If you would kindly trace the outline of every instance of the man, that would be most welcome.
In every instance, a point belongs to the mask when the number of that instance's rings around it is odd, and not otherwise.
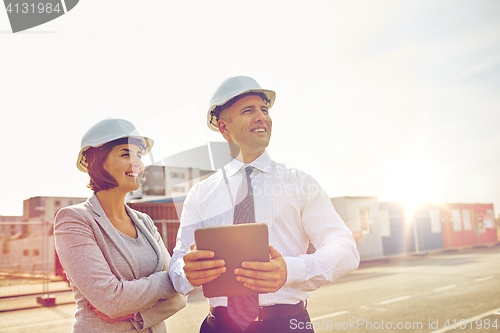
[[[252,216],[249,222],[262,222],[268,225],[270,262],[243,262],[242,267],[235,269],[237,280],[243,282],[245,287],[262,293],[245,299],[241,296],[209,298],[210,312],[200,328],[200,332],[296,332],[297,327],[309,327],[302,332],[313,332],[305,304],[310,292],[357,268],[359,263],[359,255],[351,233],[335,211],[329,198],[313,178],[298,170],[288,168],[271,160],[266,150],[270,140],[272,123],[269,112],[275,101],[275,91],[262,89],[254,79],[240,76],[226,79],[214,94],[208,113],[208,128],[219,131],[230,145],[234,160],[212,176],[194,186],[185,200],[176,244],[170,266],[171,279],[178,293],[189,294],[201,290],[202,285],[217,278],[226,271],[223,260],[209,260],[215,255],[210,251],[197,250],[194,241],[194,230],[198,228],[242,223],[239,213],[246,202],[247,217]],[[315,254],[306,254],[310,240],[316,249]]]

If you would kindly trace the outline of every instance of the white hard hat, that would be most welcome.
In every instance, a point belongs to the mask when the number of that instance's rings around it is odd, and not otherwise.
[[[83,155],[86,150],[92,147],[99,147],[108,142],[123,138],[135,138],[144,141],[144,149],[141,153],[144,155],[148,153],[153,145],[154,141],[151,139],[140,135],[134,125],[127,120],[114,118],[108,118],[98,122],[89,129],[84,135],[81,141],[81,149],[78,156],[77,167],[80,171],[87,173],[87,163]]]
[[[254,79],[246,76],[239,76],[233,77],[227,79],[221,84],[212,97],[207,116],[207,125],[211,130],[218,131],[217,116],[213,111],[218,106],[224,105],[228,101],[237,96],[249,92],[257,92],[264,93],[269,100],[269,109],[273,106],[275,100],[276,94],[274,91],[263,89],[260,86]]]

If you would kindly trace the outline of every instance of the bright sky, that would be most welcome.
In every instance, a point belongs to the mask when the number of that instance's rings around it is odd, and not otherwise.
[[[500,1],[470,1],[150,1],[144,2],[117,0],[95,1],[82,0],[72,11],[53,21],[22,33],[12,34],[6,12],[0,9],[0,79],[1,141],[4,148],[0,156],[1,170],[0,215],[22,215],[22,200],[37,196],[88,196],[87,175],[77,170],[76,163],[81,137],[90,126],[105,117],[119,117],[129,120],[156,141],[152,156],[158,159],[223,138],[206,127],[206,112],[211,95],[225,78],[237,75],[253,76],[263,87],[277,91],[276,105],[271,109],[273,131],[269,152],[272,158],[307,172],[316,178],[330,196],[378,196],[379,200],[481,203],[495,203],[495,216],[500,210]]]

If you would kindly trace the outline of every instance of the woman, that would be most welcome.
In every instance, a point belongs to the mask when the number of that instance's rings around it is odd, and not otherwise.
[[[61,209],[56,216],[54,233],[57,254],[70,281],[77,307],[72,332],[133,332],[145,330],[151,332],[167,332],[164,320],[186,305],[185,297],[177,293],[172,286],[168,273],[170,257],[150,216],[131,209],[124,203],[126,194],[139,188],[145,167],[140,156],[148,153],[153,144],[153,140],[139,135],[133,124],[125,120],[108,118],[94,125],[83,137],[77,164],[78,169],[90,175],[89,187],[94,193],[86,202]]]

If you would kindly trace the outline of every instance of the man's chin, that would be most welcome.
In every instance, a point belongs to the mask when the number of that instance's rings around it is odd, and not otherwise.
[[[255,146],[259,148],[260,149],[266,149],[270,142],[270,138],[264,138],[264,137],[262,138],[257,139],[259,140],[255,140]]]
[[[258,146],[257,145],[255,151],[258,151],[263,152],[268,146],[269,142],[268,141],[265,145],[263,144],[262,144]]]

